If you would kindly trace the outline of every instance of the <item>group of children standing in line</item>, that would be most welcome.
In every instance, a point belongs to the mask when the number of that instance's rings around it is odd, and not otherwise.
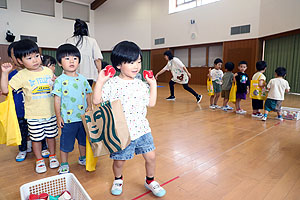
[[[49,165],[50,169],[57,168],[60,174],[69,172],[68,155],[74,148],[75,139],[77,139],[80,156],[77,164],[86,165],[85,149],[86,143],[86,134],[80,117],[91,108],[92,101],[91,96],[92,90],[87,79],[77,72],[81,58],[81,54],[77,47],[71,44],[64,44],[58,47],[56,57],[58,63],[63,69],[63,74],[55,78],[53,71],[42,64],[41,58],[37,44],[30,40],[26,39],[12,43],[9,47],[14,66],[10,63],[5,63],[1,65],[2,72],[1,77],[1,89],[3,94],[7,94],[10,86],[16,95],[23,91],[24,101],[24,124],[25,128],[21,128],[22,142],[27,141],[27,134],[32,142],[33,151],[36,158],[35,172],[44,173],[47,169],[42,152],[42,141],[46,139],[50,153],[49,158]],[[155,77],[145,77],[147,83],[135,78],[141,68],[142,54],[140,48],[133,42],[124,41],[117,44],[112,51],[111,58],[113,67],[121,74],[110,79],[110,74],[105,75],[105,69],[100,71],[93,93],[93,103],[98,104],[106,100],[113,101],[120,98],[131,137],[131,143],[124,150],[111,154],[110,158],[114,160],[113,167],[114,179],[111,190],[112,195],[121,195],[123,186],[123,177],[122,172],[125,161],[133,158],[134,154],[142,154],[145,160],[146,175],[144,186],[156,196],[161,197],[167,193],[154,179],[155,169],[155,148],[148,120],[146,118],[147,106],[153,107],[156,103],[157,93],[157,85]],[[59,163],[56,154],[56,136],[58,136],[58,128],[61,128],[60,145],[60,155],[61,163]],[[17,68],[14,75],[8,80],[9,75]],[[22,104],[22,100],[16,104]],[[22,148],[20,152],[26,150]]]
[[[237,114],[246,114],[246,111],[241,108],[241,99],[246,100],[247,93],[249,95],[250,85],[250,81],[248,76],[245,72],[247,69],[247,61],[241,61],[238,66],[238,72],[234,74],[232,72],[234,68],[234,64],[230,62],[225,63],[225,74],[221,69],[223,62],[220,58],[216,58],[214,62],[214,69],[209,69],[208,77],[212,80],[213,84],[214,94],[210,98],[210,104],[209,108],[214,109],[218,108],[225,111],[234,109],[228,105],[230,92],[233,83],[235,83],[237,87],[236,94],[236,99],[235,106]],[[256,64],[256,68],[257,72],[253,75],[252,80],[258,80],[258,86],[262,89],[267,89],[268,95],[264,106],[264,100],[252,98],[252,108],[253,110],[252,117],[260,118],[264,121],[266,121],[269,111],[277,111],[277,119],[282,121],[283,119],[281,111],[281,107],[284,97],[285,92],[289,92],[290,88],[288,82],[284,79],[286,75],[286,69],[283,67],[278,67],[275,71],[275,78],[271,79],[267,85],[266,82],[266,78],[263,73],[267,70],[267,65],[265,61],[258,61]],[[217,105],[218,99],[221,94],[224,99],[222,107]],[[260,113],[260,109],[264,109],[264,114]]]

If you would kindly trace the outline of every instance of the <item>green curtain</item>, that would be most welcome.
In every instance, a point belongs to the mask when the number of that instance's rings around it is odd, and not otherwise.
[[[265,50],[264,59],[267,63],[268,69],[267,67],[266,74],[267,80],[269,80],[275,76],[275,69],[280,66],[287,68],[287,73],[286,80],[288,81],[291,88],[290,92],[295,92],[300,93],[300,34],[295,35],[287,36],[274,39],[266,40],[265,45]]]
[[[142,69],[141,67],[140,73],[142,74],[144,70],[150,70],[151,62],[150,63],[151,59],[151,55],[150,51],[142,51]],[[110,58],[111,52],[102,52],[103,57],[103,61],[105,61],[110,64],[111,64],[111,62]],[[117,75],[120,73],[118,72],[115,74]],[[144,81],[144,78],[143,79]]]
[[[56,50],[42,49],[42,55],[48,55],[54,57],[56,60]],[[63,69],[57,64],[56,63],[55,70],[55,74],[57,77],[62,74]]]

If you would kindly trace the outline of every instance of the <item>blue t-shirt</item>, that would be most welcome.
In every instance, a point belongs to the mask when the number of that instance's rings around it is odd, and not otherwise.
[[[68,123],[82,121],[80,116],[84,114],[87,107],[86,93],[87,94],[92,92],[92,90],[86,78],[83,76],[77,73],[78,77],[73,77],[63,74],[58,77],[55,81],[54,86],[52,93],[53,94],[58,96],[61,97],[61,115],[64,121],[64,123]]]
[[[24,108],[24,98],[22,89],[17,90],[19,91],[13,91],[13,96],[15,105],[16,113],[18,118],[24,118],[25,113]],[[11,80],[12,77],[18,73],[18,72],[16,69],[11,72],[10,72],[8,76],[8,80]]]

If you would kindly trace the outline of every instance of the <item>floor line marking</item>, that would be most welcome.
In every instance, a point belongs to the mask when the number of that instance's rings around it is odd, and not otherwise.
[[[132,199],[132,200],[136,200],[152,192],[150,190],[146,192]],[[177,176],[172,179],[160,185],[163,186],[181,177]]]

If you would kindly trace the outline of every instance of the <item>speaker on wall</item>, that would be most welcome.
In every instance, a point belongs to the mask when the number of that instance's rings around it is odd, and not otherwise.
[[[15,37],[11,31],[10,33],[9,29],[6,33],[6,38],[5,39],[9,42],[14,42]]]

